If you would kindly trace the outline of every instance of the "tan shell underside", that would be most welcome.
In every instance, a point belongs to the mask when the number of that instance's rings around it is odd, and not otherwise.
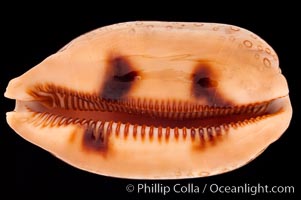
[[[37,145],[77,168],[103,175],[128,178],[151,179],[168,179],[209,176],[229,171],[244,165],[256,157],[273,142],[279,138],[289,125],[292,113],[286,81],[280,70],[277,55],[269,45],[258,36],[242,28],[231,25],[208,23],[142,22],[128,22],[100,28],[78,37],[63,48],[21,76],[10,81],[4,96],[16,100],[15,111],[7,113],[7,122],[23,138]]]

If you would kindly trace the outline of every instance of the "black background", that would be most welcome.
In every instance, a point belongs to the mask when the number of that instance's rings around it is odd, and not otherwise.
[[[76,169],[66,164],[45,151],[22,139],[7,125],[4,113],[14,109],[14,102],[3,97],[1,101],[1,116],[0,137],[2,177],[3,183],[14,190],[10,195],[20,195],[24,198],[27,197],[47,199],[61,198],[61,194],[67,194],[69,198],[73,197],[103,199],[118,197],[125,199],[142,199],[150,194],[127,193],[125,189],[127,184],[148,183],[146,184],[158,183],[172,186],[177,183],[185,184],[190,183],[201,186],[213,183],[221,185],[266,184],[270,186],[277,185],[294,185],[296,194],[243,195],[231,194],[191,194],[170,194],[166,197],[202,199],[209,197],[216,199],[222,199],[229,197],[236,199],[249,198],[260,199],[267,198],[294,199],[300,192],[300,185],[298,181],[300,174],[300,164],[296,163],[300,160],[299,136],[300,132],[300,97],[298,89],[301,85],[298,71],[300,56],[297,55],[297,49],[300,45],[297,18],[298,12],[294,11],[294,5],[270,5],[266,7],[257,4],[250,7],[251,2],[243,3],[236,8],[225,5],[205,6],[188,4],[182,1],[180,5],[175,3],[166,8],[156,4],[119,5],[116,1],[116,5],[83,7],[75,10],[69,7],[58,9],[61,5],[55,5],[54,8],[46,4],[37,8],[33,7],[29,9],[23,5],[18,5],[19,9],[14,6],[1,8],[8,13],[1,13],[1,33],[2,37],[1,48],[1,93],[3,94],[9,80],[25,72],[51,54],[55,52],[72,39],[86,32],[102,26],[125,21],[144,20],[213,22],[232,24],[243,27],[259,35],[275,49],[279,57],[282,72],[287,78],[290,90],[290,95],[294,111],[293,117],[289,128],[281,138],[273,144],[260,156],[255,160],[243,167],[228,173],[211,177],[180,180],[160,180],[156,181],[120,179],[96,175]],[[223,12],[217,11],[215,6],[224,7]],[[154,199],[162,198],[163,194],[155,194]],[[6,191],[5,187],[1,187],[0,191]]]

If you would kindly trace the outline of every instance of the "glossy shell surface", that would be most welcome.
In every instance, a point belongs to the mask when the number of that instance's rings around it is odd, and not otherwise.
[[[153,22],[141,22],[137,21],[117,24],[100,28],[76,38],[56,53],[52,55],[22,75],[10,81],[4,96],[16,100],[15,110],[7,113],[7,122],[20,136],[46,150],[75,167],[98,174],[117,177],[144,179],[171,179],[209,176],[226,172],[242,166],[249,162],[280,137],[287,128],[291,118],[292,112],[286,79],[281,73],[277,56],[273,49],[263,40],[253,33],[237,26],[213,23]]]

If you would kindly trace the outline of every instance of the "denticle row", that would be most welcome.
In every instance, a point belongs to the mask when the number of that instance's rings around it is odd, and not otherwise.
[[[30,121],[34,126],[43,128],[45,127],[49,127],[66,126],[70,124],[79,125],[83,126],[87,132],[92,132],[91,136],[93,140],[99,140],[103,141],[106,136],[107,138],[109,134],[115,134],[115,136],[127,138],[131,135],[133,138],[150,139],[168,139],[172,136],[176,139],[182,138],[185,139],[189,138],[193,140],[208,141],[213,142],[217,138],[224,135],[228,132],[230,128],[236,128],[241,127],[248,124],[253,123],[266,117],[268,117],[268,115],[247,119],[243,121],[234,122],[229,124],[224,124],[208,127],[185,127],[181,128],[175,127],[176,128],[164,127],[160,126],[158,127],[134,124],[109,121],[110,122],[106,122],[75,118],[75,119],[68,117],[60,116],[45,112],[46,113],[39,113],[30,111],[34,114],[33,115]]]

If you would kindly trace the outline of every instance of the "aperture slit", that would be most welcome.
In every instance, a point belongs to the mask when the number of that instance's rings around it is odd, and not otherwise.
[[[172,100],[134,99],[121,99],[117,100],[103,99],[94,94],[90,94],[77,92],[48,84],[43,86],[39,85],[29,92],[37,101],[26,105],[29,110],[35,113],[34,124],[38,126],[58,126],[70,124],[77,124],[86,125],[96,138],[100,133],[98,125],[104,123],[111,122],[109,130],[114,129],[117,135],[120,131],[121,124],[124,124],[124,131],[128,134],[133,130],[137,136],[138,129],[142,133],[148,134],[152,137],[155,131],[160,132],[160,138],[163,132],[168,139],[170,131],[177,137],[181,134],[189,134],[193,139],[197,131],[202,139],[209,138],[209,141],[227,131],[231,128],[235,128],[255,122],[279,111],[281,106],[275,110],[268,107],[278,99],[245,105],[231,107],[227,106],[217,106],[199,105],[195,103],[185,102]]]

